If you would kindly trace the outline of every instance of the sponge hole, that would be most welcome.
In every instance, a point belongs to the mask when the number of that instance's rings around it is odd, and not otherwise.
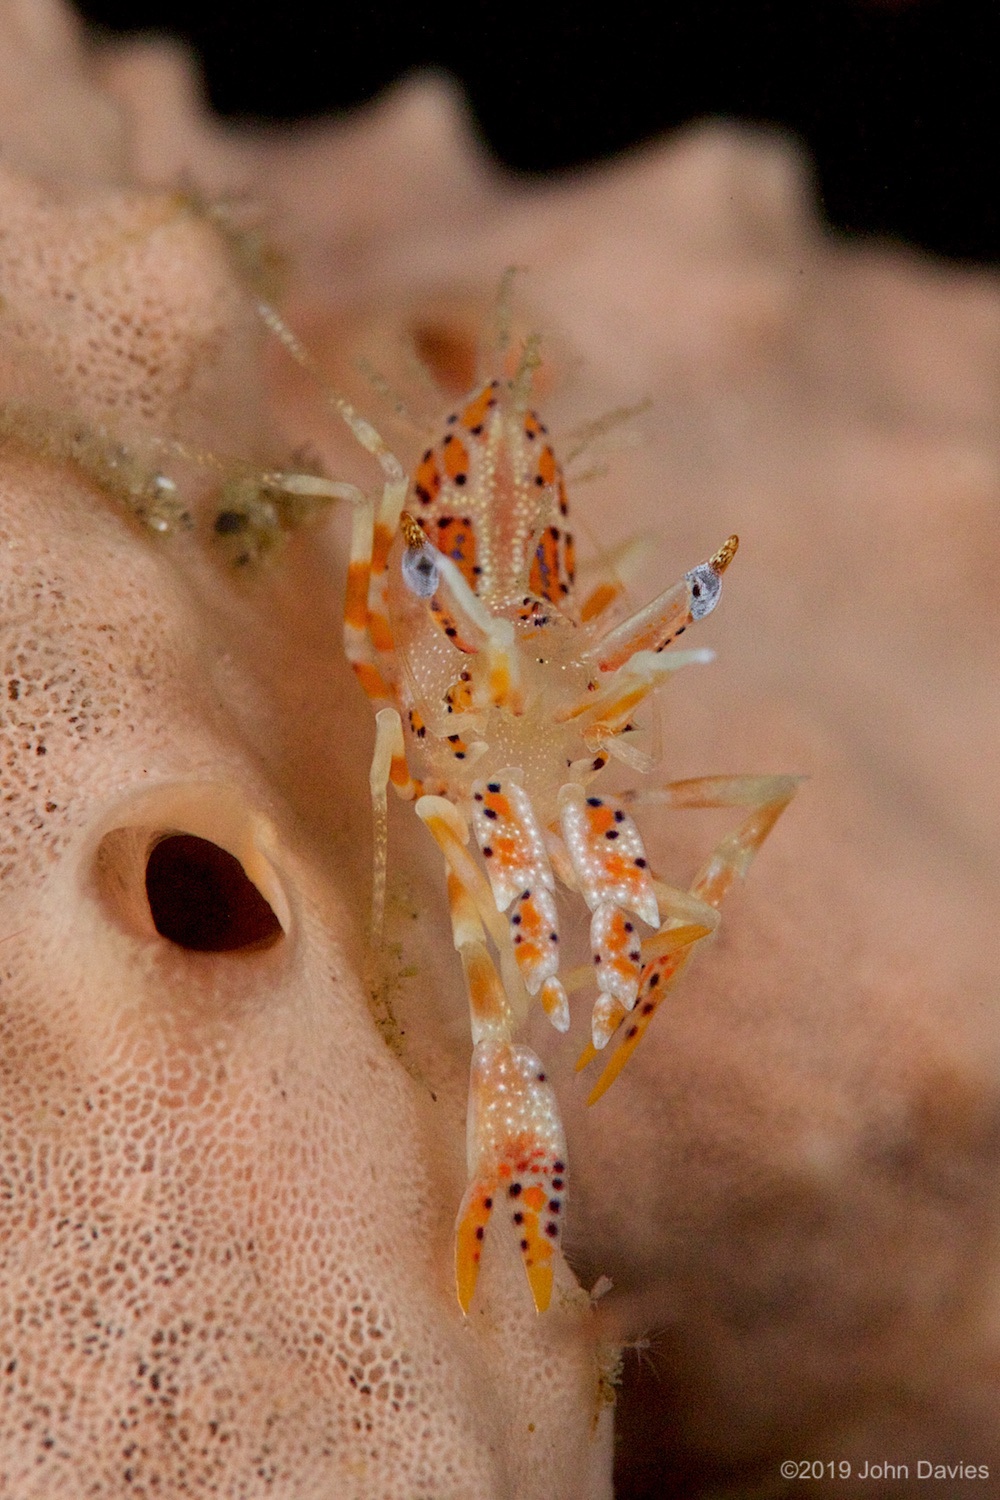
[[[145,890],[153,922],[158,934],[183,948],[197,952],[228,952],[269,947],[283,936],[283,928],[270,905],[233,855],[209,840],[187,833],[174,833],[161,838],[149,853],[145,873]]]

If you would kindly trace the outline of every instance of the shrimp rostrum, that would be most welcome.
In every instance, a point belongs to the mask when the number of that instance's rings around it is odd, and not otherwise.
[[[468,1127],[469,1183],[456,1220],[456,1283],[460,1305],[469,1311],[483,1244],[494,1209],[511,1216],[536,1309],[549,1306],[568,1185],[566,1146],[554,1091],[539,1056],[518,1037],[535,999],[558,1031],[570,1028],[568,992],[596,983],[590,1035],[577,1067],[608,1057],[588,1101],[594,1103],[616,1078],[697,947],[715,931],[724,895],[746,868],[796,789],[792,776],[709,776],[612,794],[599,788],[609,764],[644,770],[652,759],[636,747],[635,712],[680,667],[712,657],[704,650],[666,649],[715,607],[738,544],[736,535],[635,613],[623,615],[623,586],[611,577],[578,598],[565,483],[546,428],[533,408],[534,342],[529,340],[513,375],[486,379],[449,412],[409,478],[373,428],[339,397],[334,402],[356,437],[381,465],[385,481],[379,501],[355,492],[345,615],[346,652],[378,715],[371,781],[375,820],[374,931],[379,932],[385,888],[387,786],[410,801],[444,856],[453,940],[464,972],[473,1041]],[[652,869],[633,812],[646,801],[682,808],[742,808],[744,821],[718,844],[688,890],[671,887]],[[560,884],[589,907],[591,963],[566,972],[561,964],[556,889]]]

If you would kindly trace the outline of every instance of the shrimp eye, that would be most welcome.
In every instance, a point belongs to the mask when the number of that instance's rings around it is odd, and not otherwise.
[[[437,590],[440,576],[436,550],[429,542],[425,541],[418,547],[413,548],[407,547],[402,556],[402,571],[404,580],[410,591],[420,598],[425,599],[432,597]]]
[[[692,619],[696,621],[701,619],[713,610],[719,600],[722,584],[721,574],[709,563],[702,563],[684,575],[690,590],[690,610]]]

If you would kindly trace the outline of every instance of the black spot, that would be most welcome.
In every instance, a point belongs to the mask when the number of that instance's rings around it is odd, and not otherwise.
[[[519,934],[516,934],[513,940],[515,945],[523,943],[523,935]]]
[[[513,1182],[508,1190],[509,1196],[516,1198],[522,1193],[522,1184],[518,1182]]]
[[[453,756],[457,759],[466,759],[466,751],[455,751]]]
[[[637,949],[629,952],[628,958],[634,963],[638,964],[642,955]]]
[[[683,624],[675,631],[675,636],[678,636],[684,632],[686,628]]]
[[[521,924],[522,920],[521,916],[517,914],[513,914],[510,919],[511,925],[517,926]]]
[[[592,768],[594,771],[598,771],[602,769],[606,763],[605,759],[602,757],[596,757],[592,764]]]
[[[543,1072],[539,1072],[537,1075],[537,1081],[542,1082],[546,1082],[546,1074]]]
[[[423,455],[422,462],[426,463],[430,461],[432,457],[432,449],[427,449]],[[449,421],[453,421],[455,418],[449,418]]]
[[[491,820],[496,820],[498,816],[497,812],[493,809],[489,808],[484,808],[484,816]]]
[[[478,436],[482,434],[484,425],[480,423],[469,429],[472,436]]]
[[[637,1034],[638,1030],[638,1026],[632,1025],[626,1033],[625,1039],[629,1040]]]
[[[530,888],[523,891],[519,899],[523,902],[529,900],[531,893]]]
[[[555,1223],[550,1221],[546,1224],[545,1229],[546,1234],[553,1238],[558,1237],[559,1232],[558,1227]]]
[[[540,487],[544,486],[545,482],[543,475],[539,474],[535,476],[535,481],[536,486]]]
[[[422,504],[429,504],[432,498],[430,492],[423,486],[417,485],[414,487],[416,496]]]
[[[655,1008],[654,1002],[646,1001],[641,1008],[641,1013],[645,1015],[652,1013]]]
[[[565,1164],[560,1160],[558,1160],[553,1163],[553,1171],[557,1173],[563,1173],[565,1170]]]
[[[454,482],[457,486],[462,487],[467,483],[467,473],[461,472],[454,476]]]
[[[454,425],[457,421],[457,414],[453,413],[447,417],[446,421],[446,425]]]
[[[488,1211],[492,1209],[493,1205],[492,1197],[488,1197],[484,1199],[483,1204],[484,1208]]]
[[[653,972],[650,976],[648,982],[648,987],[651,989],[657,986],[660,982],[661,977],[659,972]]]
[[[647,868],[647,863],[646,858],[639,858],[635,859],[634,863],[637,868],[643,869]]]
[[[488,858],[492,857],[494,850],[490,847],[484,847],[482,851],[484,857]]]
[[[610,829],[605,832],[605,837],[610,840],[616,840],[619,835],[618,829]]]
[[[490,792],[495,794],[501,792],[501,784],[497,782],[492,782],[487,784],[487,790]]]
[[[484,1237],[485,1231],[483,1226],[477,1226],[475,1233],[476,1238],[481,1241]]]
[[[559,940],[557,932],[550,932],[549,937],[550,942],[557,943]]]
[[[700,584],[696,583],[692,587],[692,596],[695,598],[700,598],[701,594],[701,588]]]
[[[454,434],[447,434],[444,439],[444,445],[447,446],[451,444],[454,440]]]
[[[474,799],[478,802],[483,802],[483,794],[479,793],[474,793]]]
[[[460,742],[460,736],[457,734],[447,736],[448,743],[456,744]]]
[[[554,1198],[549,1200],[548,1207],[550,1212],[555,1213],[560,1212],[561,1205],[559,1199]]]
[[[453,626],[447,626],[445,629],[446,636],[450,639],[457,637],[457,629]]]
[[[624,930],[628,933],[634,932],[634,925],[630,922],[624,922]]]
[[[595,808],[603,805],[601,797],[590,797],[586,799],[587,801],[587,805]]]
[[[529,1241],[522,1238],[520,1242],[520,1247],[522,1251],[527,1251],[529,1247]]]
[[[595,965],[599,965],[602,961],[601,955],[598,953],[593,954],[593,961]]]
[[[623,822],[626,814],[620,809],[616,809],[614,815],[615,821],[619,823]]]
[[[523,1223],[524,1217],[523,1212],[518,1211],[513,1214],[513,1222],[519,1225]]]
[[[560,537],[559,528],[552,524],[549,529],[550,535],[554,541],[558,541]]]
[[[218,513],[215,520],[214,529],[218,535],[232,535],[244,530],[248,524],[248,517],[242,513],[230,510],[225,510]]]
[[[554,1189],[561,1190],[564,1185],[562,1178],[553,1177],[552,1185]]]

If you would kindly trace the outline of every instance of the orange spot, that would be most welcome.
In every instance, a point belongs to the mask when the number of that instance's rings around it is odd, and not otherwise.
[[[468,476],[469,464],[469,456],[468,451],[463,442],[457,437],[453,437],[453,441],[445,443],[441,448],[445,469],[449,479],[454,481],[458,475]]]
[[[453,560],[459,568],[471,589],[477,590],[479,576],[476,572],[477,545],[475,532],[470,517],[454,517],[449,515],[438,518],[436,522],[437,536],[432,535],[427,524],[422,522],[425,531],[439,551]]]
[[[615,822],[613,810],[605,803],[597,807],[588,807],[587,812],[590,834],[592,838],[598,838],[614,827]],[[610,860],[607,868],[611,868]]]
[[[492,844],[495,856],[504,866],[513,864],[516,860],[518,849],[517,839],[506,836],[493,837]]]
[[[537,1214],[545,1205],[547,1198],[544,1189],[537,1183],[524,1190],[521,1201]]]
[[[363,631],[367,622],[367,600],[370,572],[370,564],[366,561],[349,563],[347,579],[344,617],[345,623]]]
[[[376,523],[374,530],[371,563],[371,571],[375,574],[383,573],[386,569],[388,555],[393,539],[393,534],[384,524]]]
[[[516,910],[521,919],[520,930],[527,935],[534,937],[539,933],[542,927],[542,922],[539,910],[533,899],[518,902]]]
[[[353,662],[352,666],[359,681],[365,692],[370,698],[392,700],[394,696],[393,692],[376,668],[366,662]]]
[[[387,654],[394,651],[394,639],[387,619],[381,613],[371,612],[368,618],[368,624],[371,640],[376,649]]]
[[[429,452],[418,465],[414,473],[413,487],[418,503],[427,504],[436,499],[440,491],[442,482],[440,472],[433,452]]]
[[[466,406],[461,415],[461,425],[471,432],[484,425],[489,411],[494,404],[496,399],[492,385],[488,385]]]
[[[463,1312],[468,1313],[477,1282],[481,1248],[491,1211],[485,1205],[486,1200],[492,1196],[492,1182],[477,1182],[469,1190],[457,1225],[455,1258],[456,1290]]]
[[[533,593],[551,603],[558,603],[563,596],[560,585],[562,581],[560,566],[562,557],[563,535],[555,526],[548,526],[538,541],[529,579],[529,587]]]
[[[390,768],[390,779],[394,786],[401,787],[408,785],[410,780],[409,771],[405,757],[394,756],[391,761]]]
[[[542,1264],[526,1264],[526,1271],[535,1307],[538,1313],[546,1312],[550,1303],[553,1281],[553,1274],[551,1265],[547,1260]],[[548,1245],[541,1248],[548,1249]]]
[[[537,473],[546,485],[554,485],[557,475],[557,467],[554,453],[551,446],[546,446],[542,451],[539,459]]]
[[[606,583],[598,586],[588,597],[582,607],[580,616],[582,623],[586,623],[596,618],[606,610],[623,591],[620,585]]]
[[[484,800],[484,806],[495,812],[499,818],[508,819],[513,815],[509,800],[504,794],[486,793]]]

